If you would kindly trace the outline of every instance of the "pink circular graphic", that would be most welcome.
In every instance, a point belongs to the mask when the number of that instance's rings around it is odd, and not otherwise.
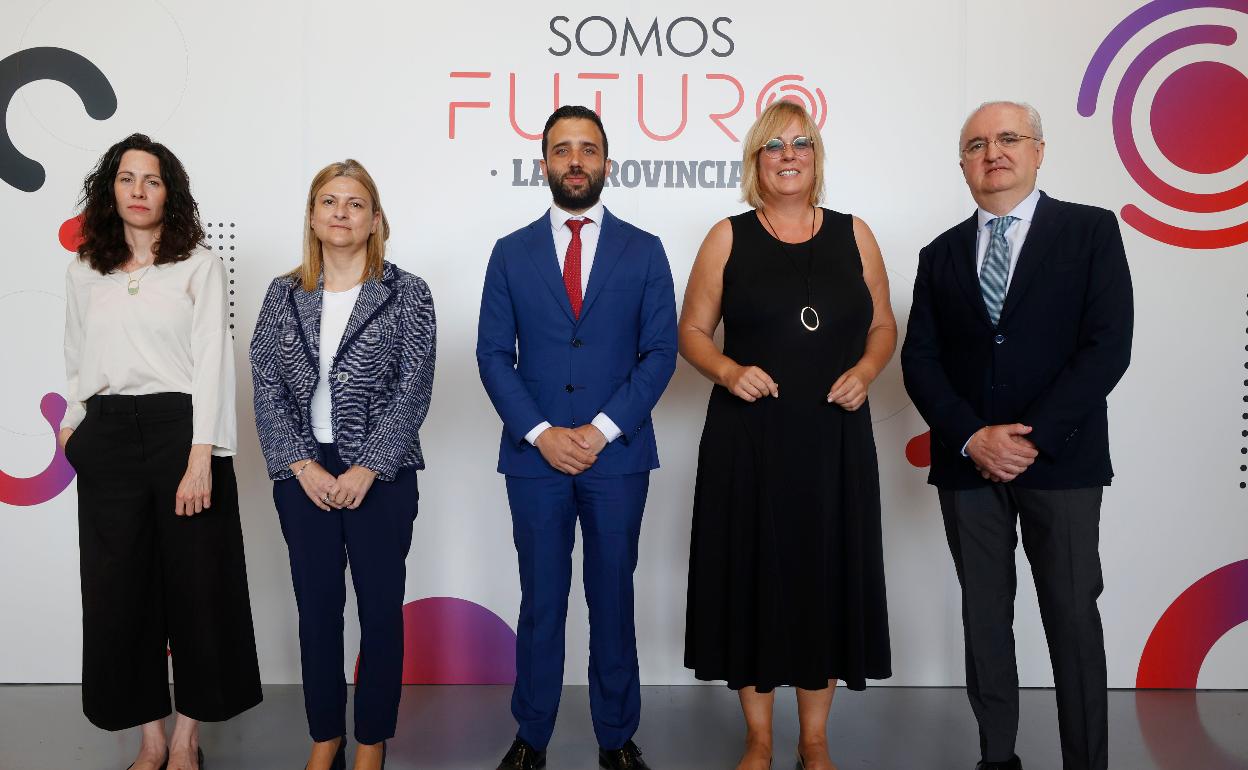
[[[403,670],[403,685],[428,684],[513,684],[516,676],[515,646],[517,636],[505,622],[489,610],[470,601],[453,597],[432,597],[408,603],[403,607],[405,640]],[[359,659],[357,655],[356,671],[358,676]]]
[[[79,215],[65,221],[60,227],[58,233],[58,239],[63,248],[72,252],[76,252],[83,239],[81,232],[83,221],[83,216]]]
[[[1248,77],[1240,67],[1216,61],[1199,61],[1180,68],[1166,77],[1149,108],[1153,138],[1164,156],[1175,165],[1195,173],[1212,174],[1231,168],[1248,154]],[[1188,213],[1226,212],[1248,203],[1248,180],[1217,192],[1196,192],[1171,185],[1150,168],[1140,152],[1132,128],[1132,114],[1142,83],[1151,71],[1171,55],[1187,48],[1217,46],[1230,51],[1238,39],[1235,28],[1212,24],[1192,24],[1158,35],[1130,61],[1114,94],[1111,121],[1114,142],[1123,166],[1143,192],[1159,203]],[[1078,94],[1078,112],[1087,118],[1093,115],[1111,63],[1133,37],[1154,22],[1183,11],[1204,7],[1248,14],[1248,0],[1154,0],[1133,11],[1106,36],[1088,63]],[[1190,229],[1159,220],[1133,204],[1122,207],[1122,220],[1153,240],[1180,247],[1196,249],[1220,249],[1248,242],[1248,221],[1210,230]]]
[[[1141,658],[1137,674],[1136,688],[1161,688],[1194,689],[1204,660],[1216,642],[1232,629],[1248,620],[1248,559],[1225,566],[1203,577],[1178,596],[1162,615],[1149,637]]]
[[[1138,669],[1136,687],[1187,690],[1173,693],[1139,693],[1136,700],[1137,718],[1150,753],[1160,767],[1166,770],[1189,770],[1193,768],[1224,768],[1228,770],[1248,770],[1248,760],[1230,755],[1211,738],[1201,722],[1195,690],[1202,664],[1215,644],[1231,630],[1248,620],[1248,559],[1224,566],[1206,575],[1180,594],[1161,616],[1147,642]]]
[[[67,488],[75,473],[66,459],[56,439],[67,405],[65,399],[57,393],[48,393],[40,401],[40,411],[52,430],[53,457],[46,469],[35,476],[27,478],[17,478],[0,471],[0,502],[16,506],[31,506],[40,504],[54,498]]]
[[[1182,67],[1167,77],[1157,92],[1152,105],[1151,122],[1154,138],[1161,152],[1176,166],[1195,173],[1214,174],[1231,168],[1248,155],[1248,76],[1221,62],[1201,61]]]
[[[820,88],[815,88],[813,92],[804,86],[793,83],[780,84],[784,81],[804,81],[803,75],[781,75],[772,79],[760,91],[756,100],[756,115],[760,115],[764,109],[778,99],[790,101],[803,106],[807,111],[818,128],[822,129],[826,121],[828,109],[826,97]]]

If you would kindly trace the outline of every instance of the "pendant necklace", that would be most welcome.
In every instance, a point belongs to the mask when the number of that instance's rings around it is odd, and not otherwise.
[[[820,325],[820,319],[818,314],[811,304],[811,280],[813,272],[814,240],[817,215],[812,206],[812,215],[811,236],[807,244],[808,250],[808,257],[807,268],[804,274],[798,269],[796,260],[792,257],[785,242],[779,238],[778,232],[769,220],[763,208],[758,208],[786,258],[795,271],[805,279],[806,289],[806,305],[800,310],[799,319],[803,327],[808,331],[816,331]]]
[[[155,264],[148,265],[136,278],[132,273],[127,274],[127,291],[129,295],[133,296],[138,294],[140,289],[140,284],[145,275]]]

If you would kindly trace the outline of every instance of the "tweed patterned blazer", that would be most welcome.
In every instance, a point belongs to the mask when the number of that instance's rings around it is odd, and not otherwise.
[[[436,319],[430,290],[422,279],[385,262],[382,279],[363,283],[329,372],[332,422],[337,450],[345,464],[364,466],[376,472],[379,480],[390,481],[400,467],[425,468],[418,433],[430,406],[436,350]],[[319,353],[323,276],[314,292],[304,292],[298,279],[283,275],[270,283],[249,348],[257,430],[271,480],[291,478],[290,464],[309,457],[324,461],[311,427],[311,402],[319,377]]]

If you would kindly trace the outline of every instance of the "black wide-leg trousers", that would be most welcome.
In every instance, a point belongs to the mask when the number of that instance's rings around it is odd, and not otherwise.
[[[1013,629],[1016,578],[1015,555],[1018,526],[1032,571],[1055,679],[1063,770],[1106,770],[1108,764],[1107,679],[1104,640],[1097,600],[1104,587],[1098,548],[1102,487],[1051,490],[1031,489],[997,483],[969,490],[938,490],[946,531],[961,588],[968,695],[979,726],[982,760],[1006,762],[1014,755],[1019,715],[1017,673]]]
[[[87,415],[69,439],[65,454],[77,472],[83,618],[83,709],[90,722],[106,730],[119,730],[159,719],[171,714],[167,656],[171,654],[178,712],[201,721],[223,721],[259,703],[262,698],[249,599],[236,482],[230,457],[212,457],[211,507],[193,516],[175,516],[175,494],[187,467],[192,433],[191,397],[183,393],[162,393],[137,396],[96,396],[87,401]]]

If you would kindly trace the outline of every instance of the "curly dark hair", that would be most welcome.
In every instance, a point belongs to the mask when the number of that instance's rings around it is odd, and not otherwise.
[[[197,205],[191,194],[189,178],[181,162],[168,148],[143,134],[135,133],[110,147],[85,179],[79,205],[83,206],[81,235],[83,239],[77,254],[101,274],[106,274],[126,263],[132,255],[125,239],[122,219],[116,210],[114,183],[122,157],[127,150],[137,150],[149,153],[158,159],[161,177],[167,191],[159,237],[154,247],[156,265],[185,260],[205,239]]]

